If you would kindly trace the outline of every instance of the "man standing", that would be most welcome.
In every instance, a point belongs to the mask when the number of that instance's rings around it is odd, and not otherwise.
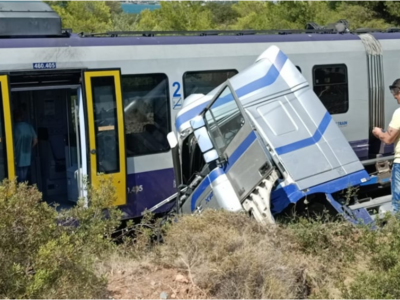
[[[378,138],[386,144],[390,144],[394,143],[395,157],[392,169],[391,185],[392,203],[393,209],[396,214],[399,210],[400,194],[400,145],[399,141],[400,125],[400,108],[397,108],[393,114],[392,119],[386,132],[383,132],[381,128],[375,126],[372,132],[374,136]],[[389,87],[392,94],[397,101],[398,104],[400,104],[400,79],[396,79],[393,84]]]
[[[33,147],[37,144],[38,140],[35,132],[32,126],[23,120],[22,110],[15,109],[14,112],[14,128],[13,132],[14,144],[14,150],[16,162],[16,169],[17,181],[21,183],[27,181],[27,176],[28,170],[31,164],[31,151]]]

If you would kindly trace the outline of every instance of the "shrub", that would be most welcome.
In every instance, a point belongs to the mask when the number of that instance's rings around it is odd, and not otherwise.
[[[95,262],[105,256],[114,247],[111,241],[111,234],[119,224],[120,212],[112,206],[115,193],[110,181],[102,181],[99,189],[88,188],[88,194],[89,208],[85,208],[82,198],[74,208],[57,213],[55,209],[41,201],[41,194],[35,187],[8,181],[4,181],[0,186],[0,208],[1,212],[0,225],[0,298],[104,298],[106,294],[106,282],[105,277],[97,274],[95,268]],[[107,208],[107,216],[105,219],[104,208]]]
[[[160,247],[160,263],[168,267],[180,268],[188,272],[189,277],[196,286],[204,291],[209,297],[224,298],[303,298],[308,292],[303,264],[299,264],[295,255],[289,255],[290,247],[286,242],[279,239],[280,233],[280,228],[276,226],[263,226],[244,214],[235,214],[224,211],[215,211],[207,210],[200,216],[182,216],[167,232],[165,239],[165,244]]]
[[[157,246],[161,244],[163,240],[163,237],[170,227],[170,221],[168,217],[156,218],[154,214],[146,210],[143,214],[142,218],[134,221],[130,219],[115,235],[115,239],[121,242],[119,245],[118,250],[119,254],[125,256],[136,259],[140,259],[147,255],[151,251],[158,251]]]
[[[361,233],[360,228],[355,226],[347,221],[341,220],[331,221],[328,217],[321,216],[314,219],[298,218],[294,220],[285,227],[288,231],[283,231],[284,234],[292,236],[292,237],[302,252],[319,257],[329,264],[329,262],[348,261],[354,261],[359,245],[358,240]]]
[[[362,271],[357,274],[352,282],[347,286],[342,288],[343,296],[347,298],[364,298],[377,299],[400,298],[400,227],[399,216],[388,216],[385,221],[385,226],[377,230],[369,231],[365,230],[362,236],[359,251],[363,251],[369,258],[368,263]]]
[[[369,263],[364,254],[372,250],[363,244],[372,240],[373,232],[370,228],[357,226],[345,221],[332,221],[323,216],[314,219],[298,218],[291,223],[265,226],[244,214],[208,210],[199,215],[183,216],[167,230],[164,239],[165,243],[159,247],[153,262],[157,264],[187,272],[193,286],[212,298],[339,298],[343,297],[344,286]],[[388,256],[388,263],[392,262]]]

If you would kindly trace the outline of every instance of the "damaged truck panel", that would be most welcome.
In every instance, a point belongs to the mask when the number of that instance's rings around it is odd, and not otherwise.
[[[181,174],[177,196],[178,207],[185,213],[200,212],[207,208],[221,208],[233,211],[245,210],[252,214],[258,221],[273,223],[275,215],[281,212],[291,204],[312,195],[325,195],[324,199],[339,213],[346,213],[347,218],[354,221],[361,216],[367,223],[372,220],[365,209],[361,208],[354,212],[347,208],[332,195],[337,192],[368,181],[369,176],[355,154],[353,150],[319,99],[303,76],[281,50],[273,45],[259,57],[254,64],[215,89],[207,95],[192,95],[187,98],[176,120],[179,150],[179,166],[174,170],[180,170]]]

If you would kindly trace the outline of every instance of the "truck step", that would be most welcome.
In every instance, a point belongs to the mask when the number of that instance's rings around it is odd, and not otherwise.
[[[384,196],[372,199],[370,201],[366,201],[361,203],[358,203],[350,206],[348,207],[352,210],[363,208],[368,209],[376,207],[378,208],[382,205],[392,201],[392,197],[391,195],[388,195]]]

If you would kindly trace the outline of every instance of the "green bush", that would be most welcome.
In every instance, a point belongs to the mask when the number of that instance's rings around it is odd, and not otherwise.
[[[349,286],[342,288],[344,297],[347,298],[392,299],[396,299],[400,298],[400,227],[399,216],[388,216],[385,220],[385,225],[377,230],[364,230],[360,240],[359,251],[363,251],[368,258],[368,263],[362,271],[357,274]]]
[[[111,234],[119,224],[121,213],[111,205],[115,198],[115,192],[110,181],[102,181],[99,189],[88,188],[88,200],[90,204],[88,208],[84,208],[84,202],[82,198],[74,208],[57,213],[55,209],[41,201],[41,194],[35,187],[8,181],[4,181],[0,186],[0,298],[103,298],[107,296],[105,277],[97,273],[95,265],[96,261],[103,258],[113,249],[114,245],[111,240]],[[107,208],[107,217],[105,217],[105,208]]]
[[[358,240],[361,228],[355,226],[349,222],[342,220],[332,221],[322,216],[314,219],[299,218],[293,221],[285,227],[287,230],[284,234],[292,236],[297,244],[301,248],[299,249],[307,254],[318,256],[327,262],[348,261],[353,261],[358,248]]]
[[[135,259],[140,259],[147,255],[151,251],[158,251],[158,247],[163,241],[163,237],[171,226],[170,220],[166,217],[162,218],[156,218],[154,214],[146,210],[139,222],[133,222],[133,220],[129,220],[122,229],[119,230],[115,237],[116,240],[121,241],[118,247],[118,253],[123,256],[129,257]]]

